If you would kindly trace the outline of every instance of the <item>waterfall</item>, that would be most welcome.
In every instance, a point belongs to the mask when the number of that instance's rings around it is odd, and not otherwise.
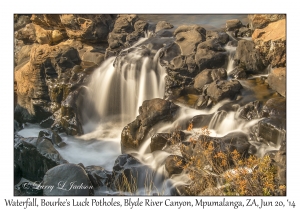
[[[225,49],[227,51],[228,55],[228,60],[227,71],[226,69],[228,76],[234,69],[234,58],[236,50],[236,47],[232,46],[228,44],[226,44]]]
[[[138,110],[144,100],[155,98],[162,98],[164,94],[164,78],[166,74],[165,70],[159,65],[159,50],[153,55],[144,55],[148,53],[148,51],[142,48],[134,48],[133,50],[125,55],[120,55],[117,57],[112,57],[107,60],[93,73],[91,81],[88,87],[90,91],[90,100],[94,102],[101,122],[106,121],[106,118],[117,117],[122,123],[124,125],[134,120],[138,114]],[[127,52],[124,49],[123,52]]]

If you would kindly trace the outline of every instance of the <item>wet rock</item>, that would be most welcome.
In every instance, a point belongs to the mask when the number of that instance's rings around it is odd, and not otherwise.
[[[18,164],[14,162],[14,185],[18,184],[21,180],[22,176],[22,172],[20,166]]]
[[[235,31],[233,30],[238,29],[242,27],[243,26],[242,22],[238,19],[234,19],[230,20],[227,20],[226,23],[226,30],[229,31]]]
[[[247,157],[249,154],[250,144],[248,141],[248,136],[245,134],[241,132],[232,132],[234,133],[230,133],[223,137],[213,137],[202,135],[199,136],[197,140],[192,143],[193,142],[187,142],[180,148],[182,154],[184,158],[187,162],[190,161],[191,157],[193,157],[197,160],[207,161],[205,157],[203,156],[202,152],[204,148],[205,142],[207,143],[211,142],[213,145],[213,155],[219,153],[217,152],[221,152],[227,154],[228,154],[234,151],[235,150],[243,157]]]
[[[118,157],[115,162],[113,169],[112,185],[112,189],[114,189],[118,191],[133,192],[138,189],[140,188],[144,188],[146,182],[152,180],[154,175],[154,171],[150,168],[147,166],[140,163],[137,159],[130,155],[126,154],[119,156]]]
[[[243,68],[238,66],[239,67],[235,67],[230,73],[227,74],[232,78],[237,79],[246,79],[247,77],[247,75],[244,69]]]
[[[263,63],[259,53],[260,52],[255,49],[255,45],[252,41],[244,40],[239,40],[234,59],[235,65],[238,66],[246,71],[246,73],[251,73],[253,74],[262,73],[266,66]]]
[[[157,99],[148,100],[144,101],[142,105],[139,109],[139,116],[137,116],[136,120],[126,126],[123,130],[121,136],[121,149],[123,153],[130,149],[138,149],[139,147],[144,141],[148,135],[150,129],[160,122],[172,121],[174,118],[177,111],[179,107],[171,102],[162,99],[156,98]]]
[[[256,14],[254,15],[248,15],[249,25],[252,30],[265,28],[265,27],[269,25],[270,23],[275,22],[279,20],[287,18],[285,14]]]
[[[260,114],[262,107],[262,103],[259,101],[255,101],[251,102],[242,107],[238,110],[239,115],[238,116],[242,118],[247,120],[251,120],[260,118]]]
[[[271,88],[276,91],[281,95],[285,97],[286,97],[286,69],[287,68],[284,67],[280,68],[272,69],[272,70],[268,77],[268,83]]]
[[[285,128],[286,130],[285,120],[283,120],[276,118],[267,118],[262,120],[258,123],[258,127],[257,136],[259,141],[262,141],[268,144],[272,143],[274,146],[283,145],[284,147],[286,140],[286,133]]]
[[[168,22],[164,21],[159,21],[156,25],[155,33],[156,32],[157,32],[163,29],[170,29],[174,27],[173,25]]]
[[[180,174],[183,170],[183,168],[185,165],[186,164],[184,158],[180,156],[175,155],[171,155],[167,157],[165,163],[166,170],[168,173],[170,178],[173,174]]]
[[[266,27],[262,29],[257,29],[253,32],[252,36],[252,40],[253,40],[256,46],[256,47],[262,56],[264,64],[267,65],[271,64],[271,67],[275,68],[280,67],[285,67],[286,65],[286,19],[283,19],[278,21],[271,23]]]
[[[83,168],[75,164],[71,164],[67,163],[69,164],[64,164],[54,167],[47,171],[43,179],[43,184],[46,186],[54,186],[53,190],[49,189],[43,189],[43,195],[48,196],[88,196],[94,194],[94,189],[91,183],[87,174]]]
[[[286,119],[286,99],[283,97],[275,97],[277,98],[272,98],[267,101],[264,105],[260,114],[263,117],[270,117],[277,118]]]
[[[85,170],[94,188],[102,187],[106,187],[110,185],[111,184],[112,172],[110,172],[99,166],[97,166],[91,165],[93,166],[89,166],[85,167]]]
[[[60,147],[67,145],[62,141],[62,139],[56,131],[50,129],[46,129],[41,131],[40,130],[38,137],[45,138],[47,138],[51,140],[52,144],[57,146]]]
[[[37,186],[41,183],[37,182],[33,182],[35,183],[29,182],[22,182],[22,184],[16,187],[15,190],[15,196],[42,196],[44,191]]]
[[[209,84],[207,88],[207,94],[214,103],[216,103],[224,99],[230,99],[232,100],[236,98],[242,88],[241,84],[236,80],[224,81],[226,80],[223,80],[219,81],[215,81]]]
[[[51,168],[56,166],[68,162],[62,158],[58,152],[53,146],[51,141],[45,138],[23,138],[17,135],[14,140],[14,159],[15,163],[19,166],[22,172],[22,176],[28,180],[41,181],[47,171]]]
[[[214,114],[209,114],[211,115],[197,115],[192,118],[188,123],[193,125],[193,128],[201,128],[209,125],[210,122]]]
[[[176,42],[180,47],[182,56],[183,55],[188,55],[195,52],[196,50],[197,45],[202,42],[205,41],[206,37],[206,30],[200,26],[196,25],[190,25],[192,26],[186,25],[181,25],[175,30],[174,35],[176,38]]]
[[[214,81],[219,80],[223,80],[227,78],[227,74],[225,69],[221,68],[217,69],[206,69],[204,70],[195,77],[194,88],[198,89],[202,89],[206,84],[209,84]]]
[[[251,37],[252,34],[251,29],[250,29],[246,27],[242,27],[241,29],[240,27],[237,33],[237,37]]]
[[[150,146],[151,152],[153,152],[157,150],[162,150],[164,146],[165,146],[168,141],[168,140],[171,136],[171,134],[167,133],[158,133],[156,134],[151,137],[151,141]]]

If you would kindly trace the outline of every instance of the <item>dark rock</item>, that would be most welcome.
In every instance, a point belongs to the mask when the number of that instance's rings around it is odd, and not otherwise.
[[[145,187],[145,183],[147,183],[148,179],[152,179],[154,175],[154,171],[150,168],[147,166],[140,163],[137,159],[130,155],[126,154],[122,155],[120,155],[116,160],[113,168],[112,189],[119,191],[132,192],[140,188],[141,188]]]
[[[151,128],[153,128],[157,123],[161,122],[170,121],[174,118],[177,111],[179,107],[171,102],[162,99],[156,98],[157,99],[148,100],[144,101],[142,105],[139,109],[139,116],[137,116],[136,120],[126,126],[123,130],[121,136],[121,148],[123,153],[129,149],[138,149],[140,145],[144,142]]]
[[[235,31],[233,30],[238,29],[242,27],[243,25],[241,21],[237,19],[233,19],[231,20],[227,20],[226,23],[226,30],[229,31]]]
[[[206,32],[206,40],[217,39],[218,43],[222,45],[225,45],[229,40],[229,35],[225,32],[208,31],[206,31]]]
[[[21,185],[16,187],[17,193],[15,191],[15,196],[42,196],[44,191],[37,186],[41,183],[37,182],[32,183],[30,182],[23,182]]]
[[[263,63],[259,53],[255,48],[255,45],[253,41],[243,40],[239,40],[234,59],[236,67],[237,66],[238,66],[248,73],[256,74],[258,73],[262,73],[264,69],[265,71],[266,66]]]
[[[227,78],[227,74],[225,69],[221,68],[217,69],[206,69],[204,70],[195,77],[194,88],[198,89],[202,89],[206,84],[209,84],[214,81],[219,80],[223,80]]]
[[[183,168],[185,165],[186,164],[184,158],[180,156],[176,155],[171,155],[166,158],[165,167],[167,172],[168,172],[170,178],[173,174],[180,174],[183,170]]]
[[[210,122],[214,114],[209,114],[211,115],[197,115],[192,118],[189,122],[190,123],[193,125],[193,128],[201,128],[209,125]]]
[[[196,141],[192,143],[193,142],[187,142],[180,148],[182,154],[184,158],[187,162],[189,161],[191,157],[193,157],[197,160],[207,161],[205,157],[203,155],[201,151],[203,151],[203,146],[205,142],[207,143],[211,142],[213,145],[214,150],[213,151],[213,155],[219,153],[217,152],[222,152],[226,154],[228,154],[234,151],[235,149],[242,157],[246,157],[249,156],[249,152],[250,144],[248,141],[248,136],[245,134],[241,132],[232,132],[234,133],[230,133],[223,137],[212,137],[204,135],[200,135]],[[231,157],[229,160],[233,161],[232,160]]]
[[[268,77],[268,83],[271,88],[276,91],[281,95],[285,97],[286,97],[286,69],[287,68],[284,67],[280,68],[272,69],[272,70]]]
[[[63,144],[62,143],[62,139],[56,131],[49,129],[44,130],[40,131],[38,137],[45,138],[49,138],[47,139],[51,140],[52,144],[60,147],[61,146],[65,145]]]
[[[151,141],[150,146],[151,152],[153,152],[157,150],[162,150],[164,146],[165,146],[168,141],[168,140],[171,136],[171,134],[167,133],[158,133],[156,134],[151,137]]]
[[[260,118],[260,114],[262,107],[262,103],[259,101],[255,101],[251,102],[242,107],[238,110],[239,115],[238,116],[242,118],[247,120],[251,120]]]
[[[22,176],[28,180],[41,181],[47,171],[51,168],[56,166],[68,162],[62,158],[51,142],[51,141],[45,138],[23,138],[17,135],[14,140],[14,159],[15,163],[19,166],[22,172]]]
[[[199,44],[197,48],[200,49],[205,49],[215,51],[219,51],[224,52],[225,50],[222,46],[218,39],[216,38],[212,39],[210,39],[203,42]]]
[[[22,176],[22,172],[21,169],[18,164],[14,162],[14,185],[18,184],[21,180]]]
[[[221,81],[215,81],[209,84],[207,88],[207,94],[211,99],[214,103],[216,103],[224,99],[230,99],[232,100],[236,98],[242,88],[241,84],[236,80],[232,80],[228,81],[223,80]]]
[[[53,190],[49,189],[43,189],[43,195],[48,196],[88,196],[94,194],[94,189],[91,183],[87,174],[83,168],[75,164],[71,164],[63,164],[55,167],[48,170],[43,179],[43,184],[46,186],[54,186]]]
[[[250,37],[252,34],[251,29],[250,29],[246,27],[241,27],[243,28],[239,28],[237,35],[237,37]]]
[[[247,75],[244,69],[240,67],[236,67],[228,74],[231,78],[238,79],[246,79],[247,77]]]
[[[14,132],[18,132],[19,130],[23,129],[23,128],[22,124],[18,123],[15,119],[14,122]]]
[[[195,61],[200,71],[207,68],[210,69],[219,68],[224,66],[226,61],[227,57],[226,53],[220,52],[216,52],[211,50],[199,48],[199,44],[195,56]]]
[[[283,97],[275,97],[277,98],[272,98],[267,101],[264,105],[260,114],[263,117],[274,117],[284,119],[286,119],[286,99]]]
[[[285,147],[286,141],[286,130],[285,132],[286,127],[285,123],[285,119],[283,120],[276,118],[267,118],[260,121],[259,121],[258,125],[258,129],[257,136],[259,140],[264,142],[268,144],[271,143],[276,146],[281,145]]]
[[[94,166],[89,166],[85,167],[85,170],[94,188],[102,187],[106,187],[110,186],[111,182],[112,174],[112,172],[110,172],[99,166],[96,166],[92,165]]]

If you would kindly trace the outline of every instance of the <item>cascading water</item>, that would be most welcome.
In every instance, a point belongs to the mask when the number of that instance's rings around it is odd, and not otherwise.
[[[234,58],[236,49],[237,48],[231,45],[227,44],[226,43],[225,50],[227,51],[228,55],[228,60],[227,71],[226,69],[228,76],[234,69]]]
[[[114,116],[119,117],[123,125],[132,121],[133,121],[138,114],[138,109],[144,100],[155,98],[162,98],[164,93],[164,78],[166,74],[164,69],[160,66],[158,57],[159,55],[159,51],[157,51],[153,58],[144,55],[145,51],[140,48],[138,48],[124,56],[121,56],[110,58],[92,75],[92,79],[88,87],[90,91],[90,100],[94,101],[97,110],[101,121],[105,121],[106,118]]]

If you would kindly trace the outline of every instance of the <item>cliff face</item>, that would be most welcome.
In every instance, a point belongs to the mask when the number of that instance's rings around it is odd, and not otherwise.
[[[45,123],[45,125],[53,124],[56,119],[56,126],[61,127],[64,131],[69,126],[71,121],[77,122],[79,118],[79,114],[74,102],[71,108],[73,114],[68,123],[61,123],[59,120],[65,117],[61,111],[62,103],[67,97],[71,93],[75,91],[82,85],[86,83],[88,76],[91,72],[90,68],[96,68],[104,61],[105,49],[108,45],[107,40],[109,32],[112,30],[116,16],[110,15],[15,15],[15,68],[14,72],[15,92],[15,118],[20,122],[41,122],[56,113],[55,117],[49,118]],[[70,134],[82,134],[80,123],[76,123]]]

